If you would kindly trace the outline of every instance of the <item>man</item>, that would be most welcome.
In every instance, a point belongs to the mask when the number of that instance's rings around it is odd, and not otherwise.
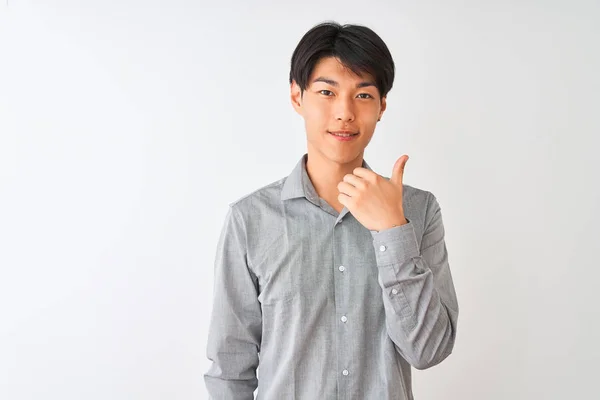
[[[305,121],[308,148],[291,174],[231,203],[219,240],[214,273],[214,298],[207,352],[212,364],[204,379],[211,399],[252,399],[257,388],[257,399],[273,400],[292,399],[412,399],[411,366],[423,370],[439,363],[451,353],[456,337],[458,306],[449,266],[440,207],[433,193],[402,184],[407,155],[401,156],[393,167],[390,179],[374,173],[362,157],[386,106],[386,97],[394,79],[394,63],[386,45],[371,29],[360,26],[323,23],[306,32],[292,55],[290,78],[292,105]]]

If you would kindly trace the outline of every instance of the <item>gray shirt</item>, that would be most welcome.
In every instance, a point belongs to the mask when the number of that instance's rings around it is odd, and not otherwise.
[[[346,208],[339,213],[317,195],[306,171],[305,153],[290,175],[257,190],[230,204],[218,243],[214,271],[214,294],[207,349],[207,356],[213,363],[203,377],[211,399],[253,399],[253,392],[257,389],[257,399],[271,400],[294,399],[413,399],[410,368],[425,369],[438,364],[452,352],[457,328],[458,304],[449,266],[440,206],[431,192],[403,184],[403,207],[407,224],[378,232],[363,227]],[[365,160],[362,167],[370,169]]]

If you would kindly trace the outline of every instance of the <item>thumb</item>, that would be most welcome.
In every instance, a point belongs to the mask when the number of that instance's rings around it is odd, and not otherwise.
[[[391,175],[390,181],[397,185],[401,186],[403,182],[404,168],[409,157],[406,155],[404,155],[398,159],[394,165],[392,172],[392,177]]]

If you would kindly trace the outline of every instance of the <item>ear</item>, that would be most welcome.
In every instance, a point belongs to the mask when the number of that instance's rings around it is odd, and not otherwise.
[[[290,97],[292,105],[297,113],[301,115],[302,115],[302,92],[299,86],[294,79],[290,87]]]
[[[381,102],[380,108],[379,119],[380,120],[382,116],[386,109],[387,105],[386,97],[382,97]]]

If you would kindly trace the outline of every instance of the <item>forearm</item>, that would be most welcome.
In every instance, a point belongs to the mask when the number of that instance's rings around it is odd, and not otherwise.
[[[257,296],[257,279],[246,263],[245,232],[243,222],[231,208],[227,216],[219,240],[214,271],[213,304],[207,346],[207,357],[212,363],[210,368],[204,375],[205,383],[210,399],[229,399],[242,400],[253,399],[253,394],[258,385],[257,375],[262,329],[262,315]]]
[[[436,365],[444,359],[451,353],[454,343],[456,333],[455,328],[458,313],[453,311],[441,298],[433,282],[433,275],[430,270],[419,273],[411,276],[399,277],[393,280],[384,282],[381,277],[390,274],[394,274],[394,266],[380,267],[380,284],[382,288],[388,334],[395,344],[399,352],[410,364],[419,369],[424,369]],[[416,270],[424,269],[423,261],[421,257],[416,257],[401,266],[399,270],[412,268]]]
[[[443,236],[443,228],[440,221],[436,229],[428,234],[426,246],[420,252],[413,227],[410,223],[374,234],[374,243],[377,259],[379,277],[386,317],[386,322],[389,336],[395,344],[398,351],[410,364],[419,369],[424,369],[436,365],[451,353],[455,342],[458,313],[457,300],[450,273],[446,248]]]
[[[239,353],[238,354],[225,352],[210,354],[209,351],[208,358],[213,362],[210,368],[204,375],[205,385],[211,400],[223,399],[250,400],[254,398],[254,392],[259,384],[254,370],[239,371],[238,368],[241,365],[255,364],[255,360],[251,359],[249,354]]]

